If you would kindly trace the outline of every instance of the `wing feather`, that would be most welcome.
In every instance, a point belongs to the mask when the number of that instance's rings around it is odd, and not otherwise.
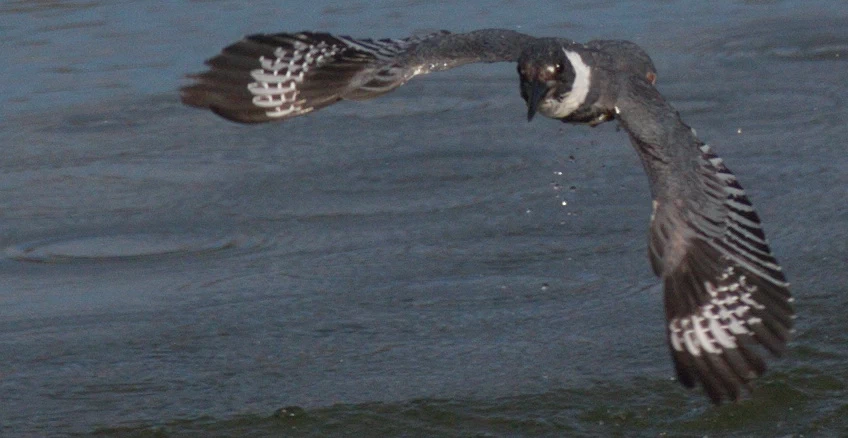
[[[444,31],[401,39],[363,39],[313,32],[266,34],[251,35],[223,49],[220,54],[206,61],[209,70],[189,77],[195,82],[181,89],[182,102],[190,106],[208,109],[230,120],[243,123],[256,123],[287,119],[308,113],[342,100],[365,100],[390,92],[415,76],[475,62],[516,61],[522,47],[536,38],[508,30],[487,29],[464,34],[454,34]]]
[[[654,206],[650,228],[649,255],[655,273],[663,279],[668,341],[678,378],[687,388],[700,384],[714,403],[740,398],[740,388],[749,388],[749,382],[766,371],[765,361],[752,349],[758,345],[777,356],[783,351],[792,330],[794,317],[788,285],[781,268],[771,251],[753,206],[735,176],[709,147],[698,140],[690,128],[681,121],[677,113],[643,77],[628,77],[617,103],[618,118],[630,136],[649,177]]]

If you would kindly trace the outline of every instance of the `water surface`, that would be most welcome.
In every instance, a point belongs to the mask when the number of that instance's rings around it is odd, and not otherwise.
[[[0,400],[0,432],[10,436],[590,436],[605,435],[646,436],[837,436],[848,428],[846,328],[848,237],[848,109],[848,8],[841,2],[724,1],[602,2],[418,2],[222,1],[9,1],[0,5],[0,42],[6,67],[0,71],[0,213]],[[798,330],[785,358],[774,360],[749,401],[717,408],[675,383],[664,340],[661,292],[644,256],[650,204],[645,175],[624,134],[612,123],[592,129],[540,119],[526,124],[513,65],[472,66],[420,79],[372,103],[346,103],[281,124],[241,127],[179,104],[177,89],[210,56],[245,33],[319,29],[360,36],[397,37],[433,29],[465,30],[498,27],[577,39],[626,38],[645,46],[660,70],[658,87],[738,175],[756,205],[797,298]]]

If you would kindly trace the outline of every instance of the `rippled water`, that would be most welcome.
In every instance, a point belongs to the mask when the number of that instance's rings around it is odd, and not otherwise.
[[[787,2],[481,2],[447,3],[392,1],[346,3],[257,1],[30,1],[0,2],[0,40],[5,65],[0,71],[0,385],[0,434],[11,436],[601,436],[838,436],[848,429],[846,307],[848,287],[848,126],[848,8],[843,1]],[[774,360],[749,401],[717,408],[674,382],[662,331],[661,294],[644,255],[649,206],[646,180],[625,136],[612,123],[591,130],[543,119],[526,124],[513,66],[472,66],[419,79],[374,102],[342,104],[283,124],[243,127],[179,105],[176,90],[203,60],[247,32],[319,29],[361,36],[395,37],[430,29],[466,30],[503,26],[538,35],[632,39],[648,49],[660,70],[659,88],[737,173],[759,209],[777,256],[783,263],[797,295],[798,330],[785,358]]]

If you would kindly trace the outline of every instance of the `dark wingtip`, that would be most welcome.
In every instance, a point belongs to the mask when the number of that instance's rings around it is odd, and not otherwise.
[[[190,85],[179,88],[180,99],[183,104],[196,108],[209,108],[205,98],[203,97],[205,93],[201,92],[198,88],[198,85]],[[194,79],[194,75],[188,75],[187,78]]]
[[[689,389],[700,384],[713,404],[718,405],[725,401],[738,401],[744,391],[751,391],[751,382],[766,372],[766,362],[752,347],[756,345],[776,355],[784,349],[791,329],[793,311],[787,302],[789,293],[784,282],[777,283],[764,279],[757,273],[733,261],[705,241],[697,240],[689,249],[677,269],[665,276],[665,303],[669,326],[669,341],[678,381]]]

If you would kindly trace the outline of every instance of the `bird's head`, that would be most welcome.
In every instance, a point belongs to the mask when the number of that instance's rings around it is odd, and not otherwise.
[[[528,121],[538,112],[550,118],[565,119],[585,102],[591,82],[591,69],[583,59],[579,53],[560,43],[552,42],[531,47],[523,52],[518,62],[518,72],[520,79],[520,92],[528,107]]]

